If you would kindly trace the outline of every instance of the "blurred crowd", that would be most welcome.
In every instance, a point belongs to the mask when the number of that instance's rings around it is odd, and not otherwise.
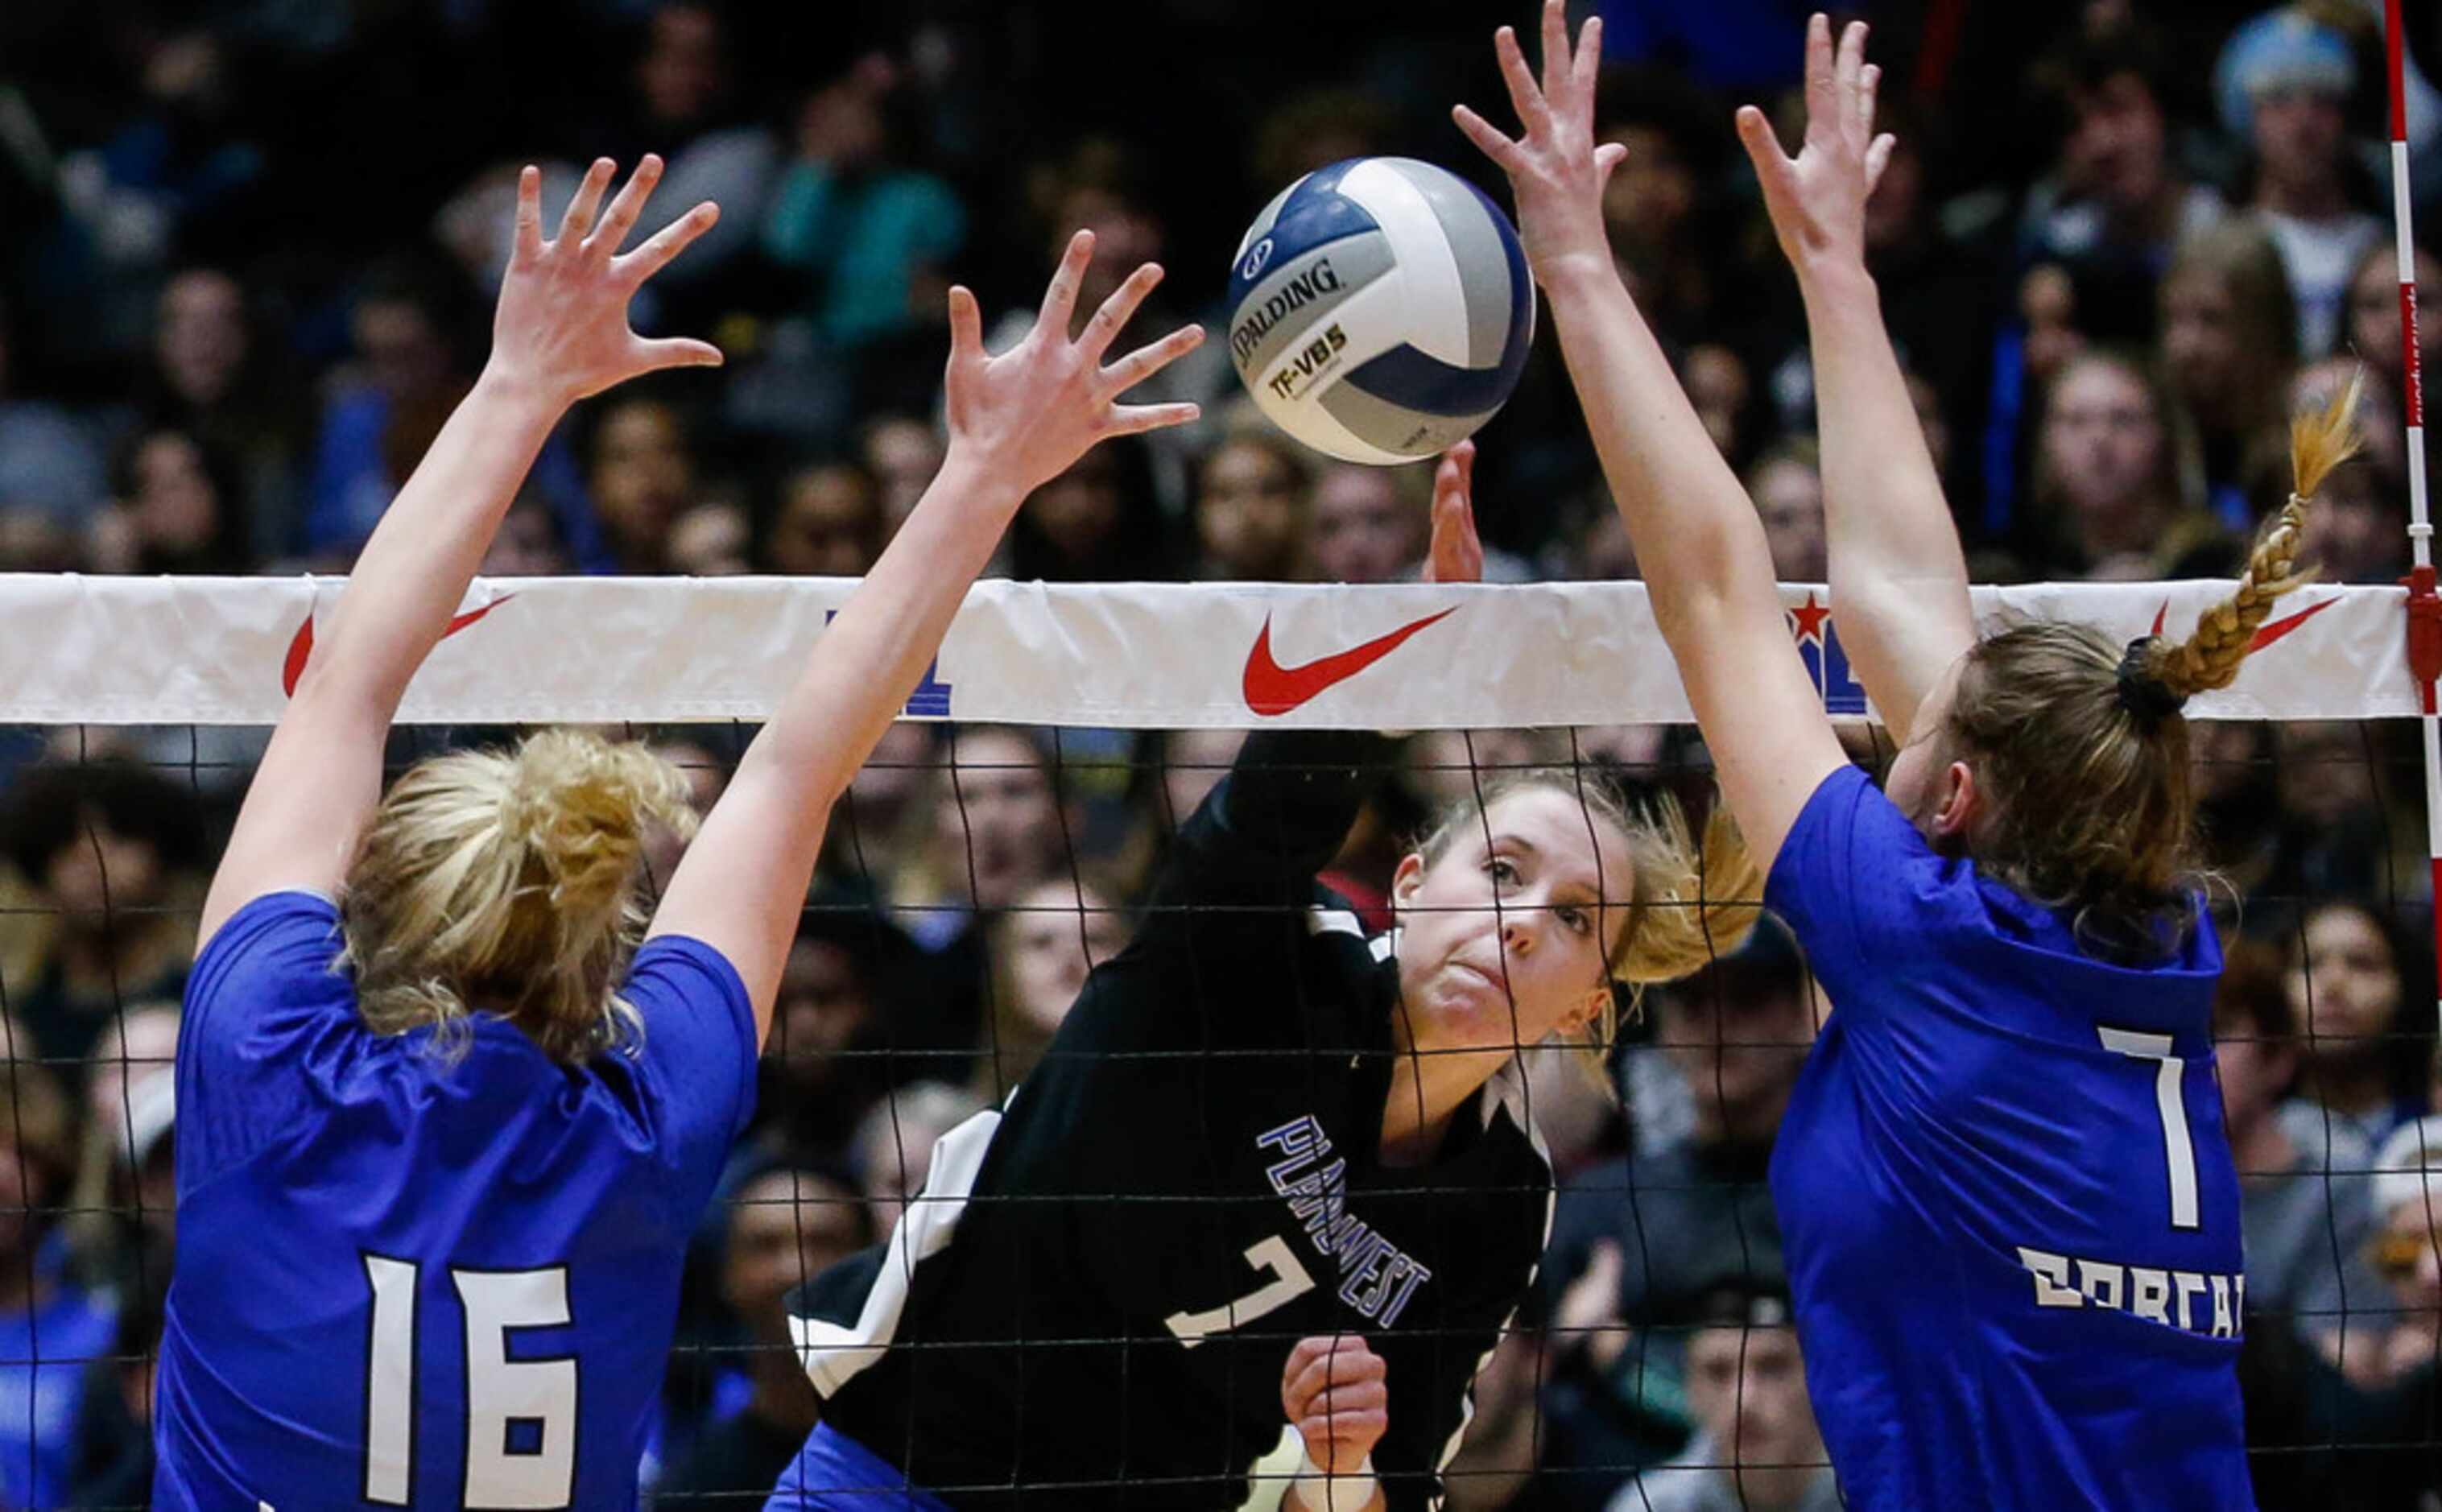
[[[486,573],[861,574],[939,467],[944,288],[966,282],[1007,332],[1074,227],[1100,233],[1084,308],[1145,257],[1172,270],[1133,336],[1220,320],[1229,250],[1254,209],[1297,173],[1351,155],[1401,152],[1491,179],[1446,118],[1450,101],[1498,102],[1486,34],[1512,8],[1237,0],[925,0],[819,16],[715,0],[11,0],[0,9],[0,572],[264,574],[343,570],[480,366],[519,165],[542,164],[549,215],[592,156],[663,153],[670,169],[645,230],[709,196],[722,222],[655,283],[638,328],[717,339],[728,366],[631,386],[589,406],[547,446]],[[2406,569],[2407,471],[2378,5],[2113,1],[2008,8],[1870,3],[1896,153],[1868,211],[1873,268],[1979,582],[2223,574],[2287,489],[2286,418],[2364,372],[2369,444],[2314,506],[2307,551],[2328,582],[2389,582]],[[757,1118],[695,1256],[648,1479],[667,1505],[756,1504],[819,1410],[788,1348],[780,1298],[802,1276],[887,1232],[944,1129],[1004,1095],[1038,1058],[1090,965],[1117,951],[1162,842],[1230,760],[1236,736],[899,725],[846,799],[781,991]],[[2421,1169],[2442,1164],[2422,824],[2414,739],[2377,724],[2196,725],[2197,779],[2231,961],[2217,1025],[2225,1113],[2246,1181],[2250,1424],[2263,1504],[2428,1507],[2442,1494],[2441,1277]],[[262,732],[74,728],[0,732],[0,1507],[143,1504],[150,1372],[173,1233],[172,1056],[196,903]],[[1529,1069],[1563,1187],[1540,1297],[1486,1369],[1450,1498],[1461,1508],[1807,1509],[1838,1505],[1808,1404],[1763,1167],[1822,1004],[1794,944],[1773,928],[1693,982],[1649,994],[1601,1086],[1558,1055]],[[1727,123],[1752,99],[1790,125],[1804,3],[1600,0],[1612,51],[1600,129],[1630,150],[1605,201],[1619,265],[1764,520],[1783,580],[1821,582],[1825,544],[1804,323]],[[1393,581],[1414,575],[1427,537],[1428,474],[1331,464],[1261,423],[1214,343],[1158,381],[1207,409],[1197,427],[1103,446],[1026,501],[996,571],[1044,580]],[[1636,575],[1549,338],[1483,443],[1475,491],[1496,580]],[[1326,879],[1379,924],[1400,844],[1483,770],[1560,759],[1705,801],[1705,756],[1686,730],[1621,728],[1417,737]],[[2442,224],[2442,107],[2419,33],[2406,100],[2423,225]],[[639,729],[716,796],[743,731]],[[2442,264],[2417,253],[2427,355],[2442,346]],[[505,732],[401,730],[396,761]]]

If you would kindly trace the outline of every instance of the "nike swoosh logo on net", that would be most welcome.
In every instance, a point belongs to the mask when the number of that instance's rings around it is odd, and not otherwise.
[[[1454,611],[1455,606],[1422,618],[1349,649],[1293,667],[1283,667],[1273,657],[1269,637],[1269,614],[1248,656],[1243,680],[1243,695],[1249,709],[1259,716],[1275,716],[1289,712],[1389,654],[1411,637]]]
[[[283,659],[282,682],[284,696],[293,696],[315,645],[313,617],[310,612],[295,633]],[[455,615],[446,624],[441,638],[445,640],[482,619],[495,609],[518,595],[513,592],[504,594],[481,608]]]

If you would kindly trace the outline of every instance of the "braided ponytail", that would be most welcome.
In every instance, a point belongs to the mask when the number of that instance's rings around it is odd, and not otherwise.
[[[2144,658],[2146,675],[2177,699],[2230,685],[2251,648],[2253,634],[2269,615],[2274,600],[2311,580],[2312,572],[2295,565],[2304,537],[2306,507],[2331,471],[2356,452],[2360,442],[2354,419],[2363,376],[2357,376],[2320,411],[2298,414],[2291,421],[2291,453],[2295,488],[2253,551],[2238,586],[2230,597],[2207,610],[2188,639],[2174,646],[2157,637],[2147,643]]]

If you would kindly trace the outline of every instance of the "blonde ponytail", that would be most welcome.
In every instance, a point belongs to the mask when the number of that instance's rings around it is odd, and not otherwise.
[[[2295,564],[2304,540],[2306,507],[2331,471],[2356,452],[2361,441],[2354,421],[2362,381],[2360,373],[2322,410],[2293,416],[2290,446],[2295,488],[2254,549],[2236,591],[2229,597],[2205,611],[2190,638],[2174,646],[2158,638],[2147,647],[2145,671],[2176,700],[2230,685],[2251,649],[2253,638],[2276,599],[2311,580],[2312,573]]]
[[[392,785],[364,837],[341,899],[345,959],[355,968],[360,1011],[369,1026],[386,1034],[435,1024],[445,1046],[463,1043],[465,1014],[480,1008],[511,1017],[555,1058],[575,1062],[624,1042],[640,1028],[632,1010],[612,992],[645,921],[634,884],[653,825],[690,836],[696,824],[682,774],[644,747],[569,729],[536,733],[511,753],[459,753],[420,763]]]

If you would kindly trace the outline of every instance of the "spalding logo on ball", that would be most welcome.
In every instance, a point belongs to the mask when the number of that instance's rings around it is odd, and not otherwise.
[[[1230,355],[1240,376],[1263,411],[1287,432],[1321,452],[1352,462],[1389,465],[1432,456],[1478,429],[1511,394],[1522,368],[1535,326],[1535,295],[1522,247],[1506,217],[1484,193],[1448,170],[1406,157],[1344,160],[1303,176],[1266,206],[1236,249],[1229,296]]]

